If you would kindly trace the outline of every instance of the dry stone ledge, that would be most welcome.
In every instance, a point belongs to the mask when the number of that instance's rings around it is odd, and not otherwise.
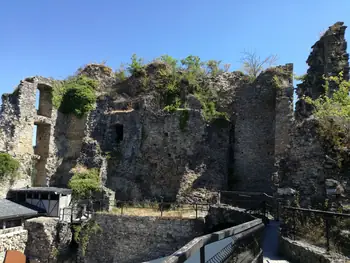
[[[302,241],[295,241],[284,237],[280,237],[279,248],[280,253],[292,262],[297,263],[348,263],[350,259],[342,255],[332,252],[328,255],[325,249],[317,247]]]

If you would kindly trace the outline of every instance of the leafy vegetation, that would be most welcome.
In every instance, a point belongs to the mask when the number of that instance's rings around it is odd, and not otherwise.
[[[67,186],[73,190],[73,197],[76,199],[87,199],[91,197],[92,193],[101,191],[101,186],[99,174],[99,170],[97,169],[82,169],[84,170],[80,170],[76,171],[70,180]]]
[[[350,96],[349,98],[350,81],[344,80],[343,73],[338,74],[340,75],[324,78],[325,82],[324,89],[324,94],[315,100],[308,97],[304,98],[306,102],[314,106],[314,115],[319,121],[319,126],[318,130],[319,134],[326,144],[332,148],[342,149],[343,148],[350,148]],[[329,89],[330,83],[337,88],[335,91],[330,91]],[[339,166],[342,160],[338,155]]]
[[[146,75],[146,73],[143,61],[140,57],[139,59],[136,54],[133,54],[131,58],[131,63],[128,67],[128,71],[131,75],[138,76],[142,76]]]
[[[221,61],[211,60],[204,62],[197,56],[190,55],[183,59],[178,60],[168,55],[163,55],[155,60],[163,63],[157,69],[154,75],[149,76],[146,70],[146,66],[142,59],[133,54],[131,58],[131,62],[125,71],[123,67],[115,73],[117,79],[123,81],[131,75],[139,78],[141,89],[151,86],[155,87],[160,95],[160,99],[164,110],[171,113],[185,108],[186,98],[187,94],[194,94],[201,101],[204,116],[207,121],[211,121],[215,118],[222,117],[227,118],[227,114],[219,112],[216,105],[217,97],[210,89],[207,85],[206,79],[214,77],[229,70],[230,64],[221,65]],[[186,118],[185,117],[186,112],[182,114],[180,118],[181,127],[184,127]]]
[[[115,72],[115,77],[118,78],[116,79],[120,81],[124,81],[128,76],[123,64],[121,64],[119,69]]]
[[[53,91],[53,105],[63,113],[68,114],[74,114],[80,118],[82,117],[94,108],[94,105],[96,101],[95,89],[97,88],[98,82],[87,77],[83,75],[78,75],[80,76],[75,76],[63,81],[55,83]]]
[[[13,179],[17,176],[17,172],[20,166],[20,163],[10,155],[7,153],[0,153],[0,181],[1,181],[7,178]]]
[[[179,61],[167,55],[163,55],[160,60],[169,66],[165,69],[160,70],[159,75],[160,82],[158,86],[158,89],[163,96],[165,104],[164,110],[170,112],[174,112],[185,105],[185,98],[184,94],[194,94],[201,103],[203,111],[204,118],[209,122],[218,117],[223,117],[227,118],[227,114],[223,113],[217,111],[215,95],[206,85],[205,78],[214,77],[228,70],[229,66],[225,65],[224,69],[220,67],[221,61],[210,60],[207,62],[202,62],[198,56],[191,55]],[[182,113],[181,122],[181,127],[183,127],[186,118],[183,118],[185,113]]]
[[[74,235],[73,237],[76,243],[80,245],[82,256],[85,256],[86,251],[91,235],[97,234],[97,233],[102,231],[101,227],[94,220],[90,220],[85,223],[86,224],[78,225],[74,225],[73,227],[74,231]]]

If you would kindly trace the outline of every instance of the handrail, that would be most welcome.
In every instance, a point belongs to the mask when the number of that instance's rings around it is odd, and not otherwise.
[[[325,239],[325,244],[327,252],[329,252],[331,248],[331,228],[333,217],[335,217],[350,218],[350,214],[341,213],[326,211],[311,209],[303,208],[288,206],[282,206],[282,209],[287,211],[291,211],[292,213],[292,221],[291,226],[288,226],[288,224],[284,225],[283,227],[287,234],[290,231],[294,240],[296,239],[297,229],[297,224],[296,220],[299,215],[295,212],[300,212],[303,214],[313,213],[318,215],[319,218],[322,219],[325,225],[324,232],[326,240]]]
[[[209,234],[195,238],[177,251],[163,261],[163,263],[182,263],[195,254],[199,250],[203,250],[206,245],[222,240],[229,237],[233,237],[235,243],[247,236],[263,228],[264,225],[261,219],[254,219],[254,220],[226,229]]]
[[[263,195],[264,196],[272,199],[274,197],[269,195],[264,192],[253,192],[237,191],[220,191],[220,193],[227,193],[241,195],[249,197],[252,196],[259,196]]]
[[[283,206],[284,209],[296,211],[300,211],[310,213],[320,214],[324,215],[335,216],[345,217],[350,218],[350,214],[341,213],[326,211],[310,209],[302,208],[287,206]]]

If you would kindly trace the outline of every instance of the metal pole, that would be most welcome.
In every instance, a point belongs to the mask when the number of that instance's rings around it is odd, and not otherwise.
[[[297,212],[293,211],[292,214],[293,212],[293,240],[297,239],[296,238],[296,217],[295,213]]]
[[[160,208],[161,214],[161,218],[163,215],[163,200],[161,200]]]
[[[205,246],[204,246],[200,248],[200,263],[205,263]]]

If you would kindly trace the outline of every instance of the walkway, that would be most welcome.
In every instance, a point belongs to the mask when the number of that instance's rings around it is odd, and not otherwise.
[[[289,263],[289,261],[285,260],[278,256],[278,244],[279,226],[279,222],[271,220],[269,224],[265,226],[264,234],[263,247],[263,251],[264,257],[263,262],[266,263]]]

